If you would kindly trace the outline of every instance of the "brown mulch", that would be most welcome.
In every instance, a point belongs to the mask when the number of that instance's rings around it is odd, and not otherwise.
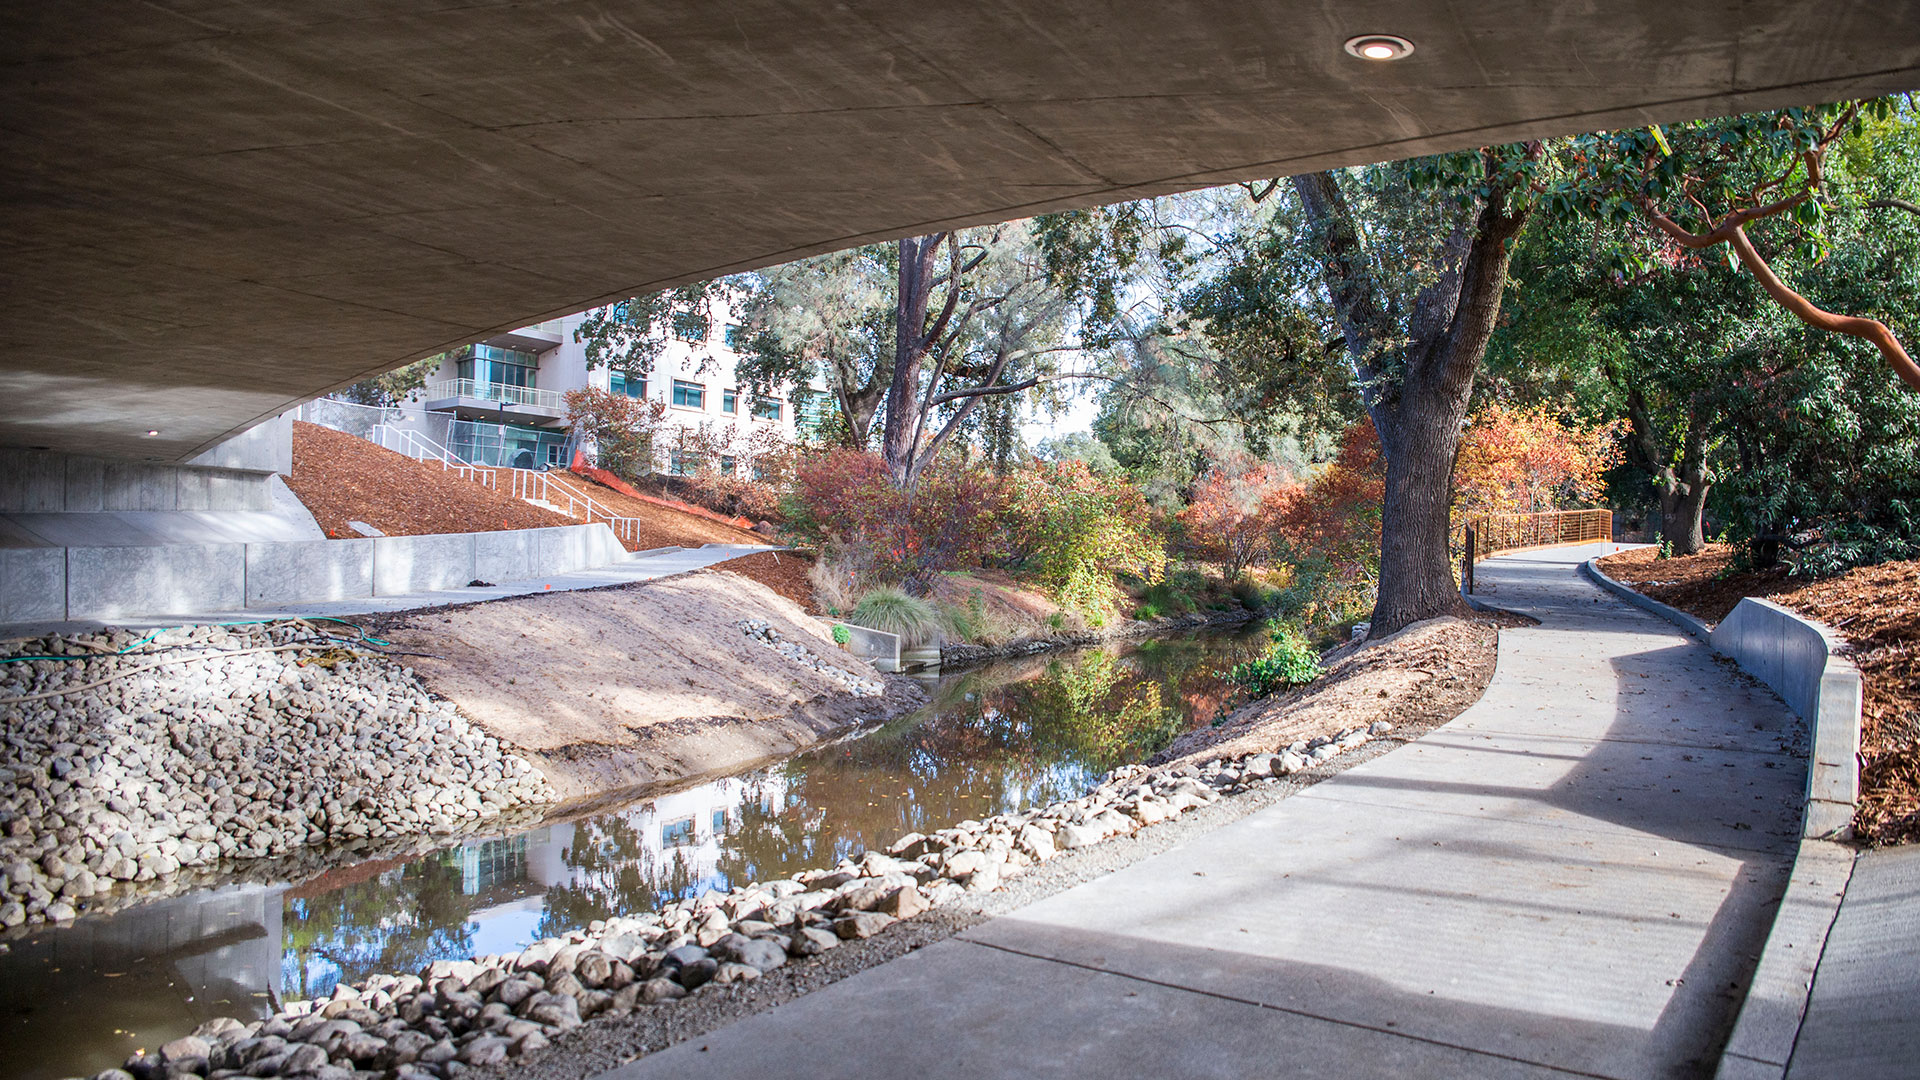
[[[708,543],[765,545],[769,543],[767,537],[655,504],[636,499],[578,474],[561,473],[558,478],[614,513],[640,520],[640,536],[648,539],[629,550],[641,550],[669,546],[695,547]]]
[[[753,554],[714,564],[704,572],[722,572],[738,574],[759,582],[810,612],[819,612],[808,575],[815,558],[810,554],[788,551],[774,551]]]
[[[353,538],[360,536],[346,524],[357,519],[389,535],[418,535],[577,525],[577,521],[492,490],[431,464],[385,449],[363,439],[309,423],[293,423],[293,471],[286,482],[330,537]]]
[[[1848,655],[1863,673],[1861,801],[1853,824],[1858,838],[1873,844],[1920,842],[1920,559],[1858,568],[1825,580],[1788,578],[1783,570],[1732,572],[1733,548],[1714,544],[1701,554],[1659,560],[1649,548],[1607,557],[1600,562],[1608,574],[1650,596],[1714,623],[1726,616],[1743,596],[1761,596],[1829,626],[1848,641]]]

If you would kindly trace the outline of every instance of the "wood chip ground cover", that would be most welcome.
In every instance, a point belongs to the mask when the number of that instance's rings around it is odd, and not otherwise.
[[[1711,545],[1699,555],[1660,559],[1652,547],[1624,552],[1600,560],[1605,573],[1658,600],[1717,624],[1746,596],[1763,597],[1831,627],[1847,640],[1851,657],[1864,675],[1861,798],[1854,824],[1857,835],[1868,842],[1886,844],[1920,841],[1920,559],[1858,568],[1833,578],[1817,580],[1788,577],[1784,568],[1756,571],[1734,571],[1735,550],[1729,545]]]

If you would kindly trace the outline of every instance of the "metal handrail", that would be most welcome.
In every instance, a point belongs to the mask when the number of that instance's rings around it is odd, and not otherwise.
[[[597,521],[607,524],[619,539],[628,542],[636,541],[640,524],[639,518],[617,514],[548,472],[512,468],[512,495],[523,500],[544,502],[557,508],[564,502],[564,515],[591,523]]]
[[[1469,558],[1476,561],[1502,552],[1533,548],[1601,542],[1612,540],[1612,512],[1608,508],[1534,513],[1477,515],[1463,522],[1455,535],[1455,543],[1464,549]]]
[[[496,469],[467,462],[432,440],[414,430],[381,423],[371,430],[372,441],[385,448],[422,461],[436,461],[442,465],[443,471],[453,472],[460,476],[497,490]]]
[[[470,379],[455,379],[432,384],[425,388],[425,399],[429,401],[460,397],[557,410],[564,410],[564,396],[559,392],[494,382],[486,382]]]

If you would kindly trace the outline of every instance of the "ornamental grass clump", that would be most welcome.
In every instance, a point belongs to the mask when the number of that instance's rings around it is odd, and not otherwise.
[[[1255,698],[1304,685],[1317,679],[1323,672],[1317,653],[1299,630],[1287,624],[1277,624],[1272,630],[1271,641],[1265,653],[1256,659],[1238,664],[1226,673],[1225,679]]]
[[[932,604],[896,588],[882,588],[872,590],[862,595],[850,614],[849,621],[868,628],[899,635],[903,648],[910,649],[938,643],[941,635],[941,620],[938,612]]]

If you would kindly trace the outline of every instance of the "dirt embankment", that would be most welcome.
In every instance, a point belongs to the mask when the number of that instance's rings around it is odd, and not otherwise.
[[[1396,738],[1410,738],[1452,719],[1480,698],[1495,669],[1499,626],[1524,622],[1513,615],[1469,619],[1449,616],[1416,623],[1377,642],[1345,646],[1329,654],[1326,674],[1306,687],[1243,705],[1219,725],[1183,734],[1154,759],[1155,763],[1204,760],[1280,750],[1293,742],[1384,720],[1393,724]]]
[[[911,681],[886,676],[835,646],[824,627],[789,600],[755,581],[730,573],[698,573],[631,586],[538,595],[408,614],[382,628],[384,638],[433,657],[414,660],[418,676],[488,732],[516,747],[542,770],[565,798],[731,769],[799,749],[859,723],[881,719],[924,700]],[[742,620],[765,622],[778,640],[799,645],[796,657],[742,631]]]
[[[1742,571],[1734,568],[1735,549],[1729,545],[1711,545],[1698,555],[1659,559],[1654,548],[1644,548],[1605,557],[1600,564],[1608,575],[1657,600],[1686,611],[1711,624],[1725,618],[1744,596],[1763,597],[1834,629],[1847,640],[1850,657],[1862,672],[1861,796],[1853,827],[1857,837],[1878,844],[1920,842],[1920,559],[1857,568],[1829,579],[1789,578],[1784,567]]]

